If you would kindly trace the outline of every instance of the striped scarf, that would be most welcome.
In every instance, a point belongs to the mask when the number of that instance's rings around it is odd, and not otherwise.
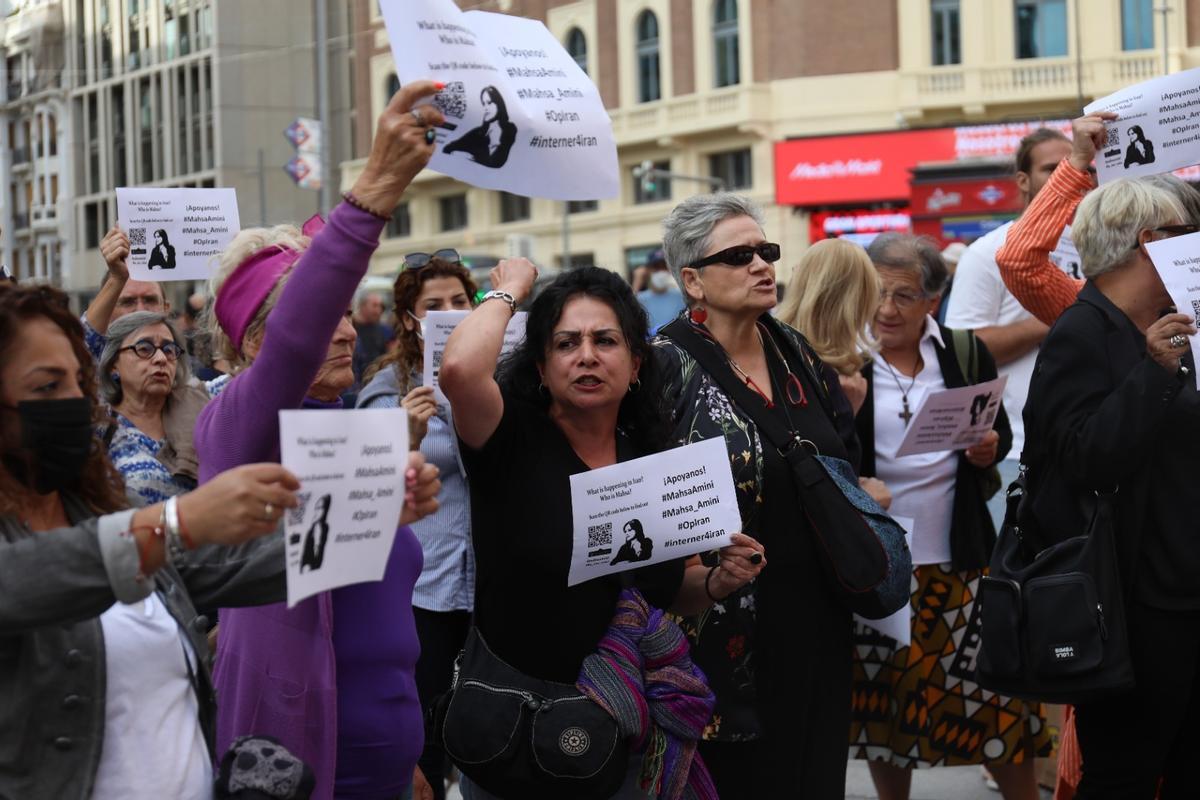
[[[623,736],[630,740],[634,752],[645,751],[638,785],[651,796],[665,800],[716,800],[717,794],[708,771],[696,750],[697,742],[712,713],[716,699],[700,669],[691,662],[688,644],[680,629],[658,609],[650,607],[638,589],[625,588],[620,595],[612,623],[595,652],[584,660],[577,688],[614,717]]]

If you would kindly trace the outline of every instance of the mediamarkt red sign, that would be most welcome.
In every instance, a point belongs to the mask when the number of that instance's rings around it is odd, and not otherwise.
[[[1015,123],[817,137],[776,142],[775,149],[776,203],[786,205],[816,206],[903,199],[909,196],[910,170],[919,163],[956,160],[975,157],[1013,156],[1022,137],[1040,127],[1051,127],[1070,135],[1070,123],[1066,119],[1046,122]]]

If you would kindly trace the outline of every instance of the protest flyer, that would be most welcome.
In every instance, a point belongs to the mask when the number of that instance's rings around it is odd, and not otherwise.
[[[470,312],[465,311],[428,311],[425,318],[423,385],[433,387],[436,401],[442,410],[448,405],[448,400],[441,391],[438,382],[438,377],[446,343],[454,330]],[[514,349],[524,339],[527,316],[527,312],[516,312],[507,325],[501,352],[502,357]]]
[[[731,544],[731,534],[742,529],[725,439],[718,437],[618,464],[573,475],[570,480],[574,538],[568,586],[598,577],[716,549]]]
[[[1000,408],[1007,375],[996,379],[969,386],[933,392],[925,397],[910,423],[896,455],[901,456],[924,453],[965,449],[979,443],[992,427]]]
[[[1200,67],[1145,81],[1093,102],[1084,108],[1085,115],[1107,110],[1117,113],[1119,118],[1106,123],[1106,141],[1095,158],[1099,183],[1126,176],[1133,177],[1163,173],[1200,163]]]
[[[1177,310],[1195,319],[1200,318],[1200,232],[1146,243],[1146,250]],[[1200,334],[1189,337],[1190,347],[1196,364],[1200,366]],[[1196,376],[1197,386],[1200,389],[1200,376]]]
[[[235,191],[231,188],[117,188],[117,220],[130,239],[130,254],[127,261],[131,278],[144,281],[207,280],[215,269],[218,256],[241,229]]]
[[[432,102],[447,118],[439,130],[430,168],[473,185],[533,197],[563,200],[593,200],[615,197],[619,191],[618,163],[611,122],[595,85],[540,21],[499,13],[460,10],[452,0],[381,0],[380,6],[401,84],[429,78],[447,84]]]
[[[317,593],[352,584],[382,580],[399,522],[405,494],[405,473],[408,455],[408,420],[404,409],[330,410],[280,410],[281,463],[300,480],[299,506],[285,513],[285,552],[288,608]]]
[[[912,619],[912,613],[911,604],[906,603],[903,607],[887,617],[875,620],[867,619],[856,614],[854,616],[855,621],[863,624],[895,640],[900,648],[911,645]],[[906,542],[911,550],[913,533],[915,521],[911,518],[891,514],[893,520],[904,529]]]

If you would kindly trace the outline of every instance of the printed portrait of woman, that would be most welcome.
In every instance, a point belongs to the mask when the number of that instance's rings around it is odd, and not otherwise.
[[[154,232],[154,245],[151,250],[148,265],[150,269],[157,267],[164,269],[172,269],[176,268],[175,249],[169,242],[167,231],[159,229]]]
[[[1132,125],[1127,132],[1130,139],[1125,155],[1124,168],[1128,169],[1131,164],[1145,165],[1153,163],[1155,160],[1153,143],[1146,139],[1141,127],[1137,125]]]
[[[486,86],[481,93],[481,101],[483,112],[482,124],[444,147],[443,153],[464,152],[478,164],[492,168],[499,168],[505,164],[516,137],[517,129],[509,120],[505,101],[495,86]]]

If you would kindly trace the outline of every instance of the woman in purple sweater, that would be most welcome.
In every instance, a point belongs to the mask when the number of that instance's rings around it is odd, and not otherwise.
[[[290,226],[244,231],[228,246],[213,284],[216,341],[239,369],[227,388],[200,414],[194,435],[202,482],[233,466],[254,461],[279,461],[278,411],[282,409],[341,407],[339,396],[351,383],[355,335],[348,309],[384,227],[410,181],[427,164],[433,149],[429,126],[440,124],[442,117],[431,105],[413,111],[413,103],[438,91],[442,85],[423,80],[406,85],[392,99],[379,121],[372,151],[361,176],[324,226],[316,217],[300,231]],[[411,609],[412,589],[422,567],[421,547],[407,526],[399,528],[382,582],[353,585],[315,596],[288,610],[284,604],[221,611],[215,681],[218,698],[218,752],[223,752],[235,737],[246,734],[270,734],[311,765],[317,780],[316,799],[394,800],[429,791],[416,766],[423,744],[422,716],[413,679],[419,649]],[[418,518],[407,502],[402,524]]]

